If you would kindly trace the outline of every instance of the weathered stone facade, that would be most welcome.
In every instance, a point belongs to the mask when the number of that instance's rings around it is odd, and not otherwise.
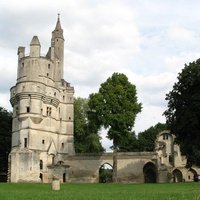
[[[51,46],[45,57],[41,56],[40,47],[40,43],[38,37],[34,36],[30,44],[30,52],[28,56],[25,55],[25,47],[18,47],[18,65],[17,82],[15,86],[11,88],[11,103],[13,107],[12,147],[12,150],[10,156],[11,163],[10,167],[11,173],[10,179],[12,182],[25,181],[40,181],[49,179],[48,172],[52,170],[52,165],[53,165],[59,162],[64,162],[68,155],[74,155],[73,138],[73,100],[74,88],[67,82],[63,78],[64,48],[64,42],[63,31],[61,27],[59,17],[55,29],[52,33]],[[62,166],[63,173],[66,167]]]
[[[11,88],[11,103],[13,107],[12,149],[9,158],[9,181],[14,182],[51,182],[55,176],[62,182],[99,182],[99,170],[106,162],[112,166],[113,162],[112,153],[94,154],[75,154],[73,143],[73,100],[74,88],[67,82],[63,78],[64,52],[64,39],[59,17],[55,29],[52,33],[51,46],[45,57],[41,56],[40,47],[40,43],[38,37],[34,36],[30,44],[30,52],[28,56],[25,55],[25,47],[18,47],[18,65],[17,82],[15,86]],[[191,169],[189,170],[185,168],[186,160],[180,153],[179,147],[174,144],[174,137],[166,131],[159,134],[156,143],[155,152],[118,153],[117,158],[118,158],[117,173],[119,182],[131,182],[138,183],[149,182],[192,181],[195,175],[199,174],[198,169]]]

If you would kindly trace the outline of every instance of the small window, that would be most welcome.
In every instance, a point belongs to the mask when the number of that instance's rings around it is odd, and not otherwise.
[[[21,63],[21,67],[24,67],[24,63]]]
[[[27,148],[27,138],[24,138],[24,148]]]
[[[61,147],[64,148],[64,143],[61,143]]]
[[[56,96],[56,92],[54,92],[54,96]]]
[[[63,96],[63,102],[65,100],[65,96]]]
[[[69,117],[69,120],[71,120],[71,117]]]
[[[53,154],[52,159],[52,165],[54,165],[55,160],[55,156]]]
[[[51,116],[51,107],[47,107],[46,115],[49,116]]]
[[[43,162],[44,161],[40,160],[40,170],[44,169],[43,168]]]
[[[48,69],[50,69],[50,64],[48,64]]]
[[[30,107],[26,107],[27,114],[28,113],[30,112]]]
[[[43,138],[42,143],[43,144],[45,144],[45,140]]]
[[[18,114],[19,113],[18,106],[16,108],[16,114]]]
[[[168,134],[163,134],[163,140],[168,140]]]
[[[47,78],[49,75],[49,73],[47,73]]]

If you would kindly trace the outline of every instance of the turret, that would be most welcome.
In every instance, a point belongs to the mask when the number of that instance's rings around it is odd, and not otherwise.
[[[30,44],[30,57],[40,57],[40,50],[41,46],[39,40],[37,36],[33,36],[32,40]]]
[[[55,66],[54,71],[54,75],[55,81],[59,81],[60,82],[63,78],[63,74],[64,52],[64,44],[63,29],[61,27],[59,15],[58,16],[57,23],[55,29],[52,33],[51,46],[51,52],[54,53],[54,62]]]
[[[18,47],[18,59],[20,59],[25,56],[25,47]]]

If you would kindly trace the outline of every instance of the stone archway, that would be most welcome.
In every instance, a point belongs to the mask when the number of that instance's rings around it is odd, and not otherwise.
[[[143,168],[144,180],[145,183],[156,183],[157,181],[157,169],[155,165],[156,164],[151,163],[153,162],[149,162],[145,164]]]
[[[101,165],[99,169],[99,183],[107,183],[112,182],[113,168],[113,166],[112,165],[108,163],[105,163]]]
[[[179,169],[175,169],[175,171],[174,169],[172,173],[173,175],[173,182],[176,182],[174,183],[179,182],[183,182],[183,177],[182,173]]]
[[[197,171],[192,168],[190,168],[187,175],[188,175],[187,179],[188,177],[188,181],[193,181],[197,182],[198,180],[198,173],[196,172]]]

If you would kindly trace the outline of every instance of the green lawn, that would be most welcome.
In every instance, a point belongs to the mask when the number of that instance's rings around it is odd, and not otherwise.
[[[51,200],[49,199],[58,200],[64,199],[69,200],[146,200],[200,200],[200,183],[190,183],[168,184],[61,184],[61,191],[51,191],[51,184],[20,184],[0,183],[0,200],[38,200]]]

